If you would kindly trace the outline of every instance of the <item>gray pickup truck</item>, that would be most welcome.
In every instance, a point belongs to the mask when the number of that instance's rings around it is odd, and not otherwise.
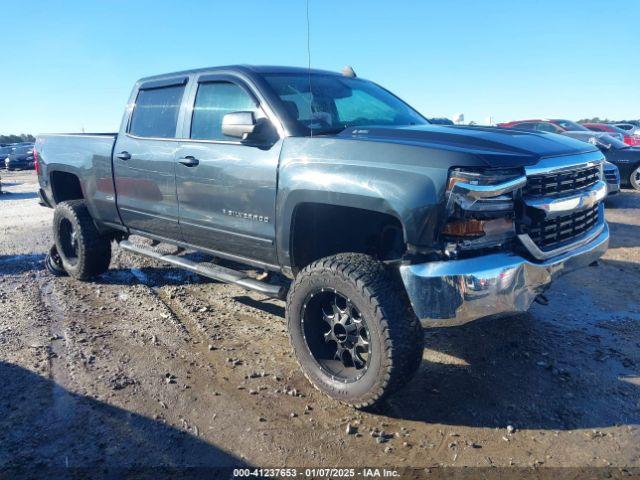
[[[423,348],[423,327],[458,325],[476,319],[525,311],[558,274],[595,262],[607,249],[609,233],[604,217],[603,154],[592,145],[559,135],[495,128],[430,125],[422,115],[378,84],[348,74],[284,67],[231,66],[187,71],[145,78],[135,84],[118,134],[66,134],[38,136],[35,151],[42,203],[54,208],[54,266],[83,281],[107,271],[112,245],[214,278],[286,300],[286,319],[292,348],[306,376],[322,393],[359,408],[375,404],[408,381],[420,365]],[[182,255],[166,255],[127,238],[133,234],[232,261],[197,263]],[[253,268],[229,268],[235,263]]]

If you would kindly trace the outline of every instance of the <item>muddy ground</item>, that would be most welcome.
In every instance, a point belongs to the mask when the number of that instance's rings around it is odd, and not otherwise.
[[[612,231],[611,247],[599,265],[570,274],[557,281],[548,294],[549,306],[534,305],[529,314],[488,322],[478,322],[454,329],[428,331],[423,364],[415,380],[376,412],[359,412],[337,404],[317,392],[306,382],[291,354],[285,332],[283,303],[158,264],[115,249],[110,271],[91,284],[50,276],[43,267],[44,254],[51,243],[51,210],[38,206],[34,172],[2,172],[4,195],[0,196],[0,468],[23,467],[85,468],[230,465],[240,463],[263,466],[622,466],[640,467],[640,193],[625,191],[610,200],[607,215]],[[357,435],[346,434],[347,423],[356,427]],[[371,431],[385,431],[383,444]]]

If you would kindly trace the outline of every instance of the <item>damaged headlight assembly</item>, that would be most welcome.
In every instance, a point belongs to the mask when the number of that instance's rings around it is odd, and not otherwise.
[[[515,238],[515,202],[517,191],[526,184],[526,177],[521,169],[468,169],[454,168],[449,171],[446,193],[447,200],[446,205],[445,220],[440,232],[445,245],[445,254],[453,255],[462,250],[498,247]]]

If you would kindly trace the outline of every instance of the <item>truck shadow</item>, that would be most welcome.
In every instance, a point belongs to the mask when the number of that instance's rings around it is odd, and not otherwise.
[[[174,267],[142,267],[111,269],[95,279],[94,282],[100,284],[125,285],[129,285],[141,283],[150,287],[177,286],[188,284],[200,284],[209,283],[214,281],[196,274],[191,273]]]
[[[38,194],[35,192],[11,192],[3,191],[0,195],[0,201],[5,200],[18,200],[33,199],[38,197]],[[5,187],[4,183],[2,187]]]
[[[0,476],[14,479],[16,474],[37,477],[87,478],[131,478],[131,474],[138,478],[216,478],[220,468],[244,465],[241,460],[219,448],[203,441],[188,433],[129,411],[68,391],[59,384],[14,364],[0,362],[0,463]]]
[[[0,255],[0,275],[11,274],[19,274],[31,271],[35,271],[44,268],[43,263],[45,256],[44,254],[19,254],[17,255]]]
[[[282,304],[271,303],[273,302],[268,299],[264,301],[257,300],[245,295],[234,297],[234,300],[243,305],[257,309],[269,314],[285,319],[285,308],[282,302],[277,302]]]

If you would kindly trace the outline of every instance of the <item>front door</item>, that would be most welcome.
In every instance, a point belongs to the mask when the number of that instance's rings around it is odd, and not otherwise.
[[[113,166],[117,197],[117,206],[125,226],[137,231],[176,240],[182,238],[178,222],[178,207],[175,176],[175,160],[180,144],[176,139],[182,99],[185,89],[186,78],[159,82],[151,82],[147,87],[144,83],[138,91],[134,108],[126,132],[119,135],[114,150]]]
[[[249,145],[222,133],[222,117],[229,112],[252,111],[257,118],[265,116],[250,88],[238,79],[224,75],[201,77],[193,96],[194,100],[191,119],[185,118],[184,137],[190,137],[182,143],[176,154],[176,172],[177,192],[180,211],[180,225],[184,242],[245,259],[250,259],[269,264],[276,264],[275,247],[275,211],[277,172],[281,141],[275,138],[271,144],[256,146]]]

